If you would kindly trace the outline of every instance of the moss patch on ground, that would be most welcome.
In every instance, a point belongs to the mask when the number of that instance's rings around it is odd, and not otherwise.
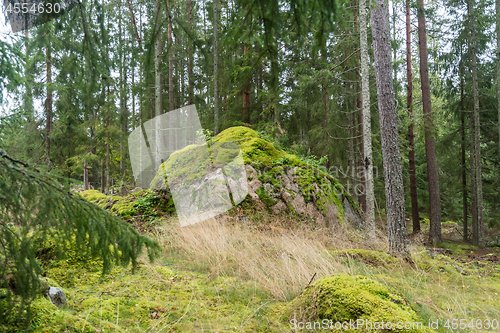
[[[408,303],[402,296],[379,283],[364,276],[351,276],[344,273],[325,277],[306,288],[302,294],[289,304],[289,318],[304,322],[310,322],[324,319],[342,323],[356,322],[356,327],[346,331],[362,331],[367,332],[378,330],[373,326],[365,326],[369,323],[379,323],[379,329],[382,322],[387,324],[383,328],[387,331],[412,332],[426,332],[425,326]],[[410,328],[396,329],[398,323],[419,323],[423,325]],[[392,324],[393,328],[388,328],[387,322]]]

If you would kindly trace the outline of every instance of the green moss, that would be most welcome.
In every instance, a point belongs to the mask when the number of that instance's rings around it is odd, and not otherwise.
[[[450,221],[445,221],[447,222],[442,222],[442,224],[441,224],[443,228],[451,228],[458,227],[458,224],[456,222]]]
[[[160,187],[166,184],[165,170],[169,170],[169,182],[181,182],[185,186],[189,186],[191,182],[196,181],[212,170],[210,166],[211,162],[216,167],[221,167],[234,160],[241,150],[243,159],[242,163],[253,166],[260,172],[258,177],[261,182],[273,185],[274,189],[280,190],[283,186],[282,181],[287,171],[295,167],[294,175],[297,179],[299,190],[306,203],[313,202],[323,215],[327,215],[327,208],[329,204],[336,204],[338,211],[337,216],[341,223],[345,222],[345,213],[340,199],[337,194],[337,188],[347,197],[354,210],[359,213],[359,209],[353,198],[344,192],[338,181],[323,170],[303,162],[296,156],[279,149],[273,144],[265,140],[255,130],[242,126],[237,126],[225,130],[215,137],[209,150],[205,145],[192,145],[174,153],[160,168],[156,176],[152,182],[151,187]],[[256,191],[261,201],[268,207],[275,205],[277,201],[270,197],[262,188]],[[125,209],[125,214],[129,213]]]
[[[125,197],[113,196],[112,199],[113,205],[111,209],[111,212],[117,213],[122,217],[126,219],[128,219],[138,214],[138,212],[134,205],[134,201],[132,196]]]
[[[339,274],[322,278],[312,285],[306,288],[302,294],[289,304],[288,319],[295,318],[301,321],[321,320],[325,319],[337,322],[364,320],[364,322],[381,323],[391,322],[395,327],[399,321],[403,323],[412,322],[421,322],[414,311],[403,297],[379,283],[364,276],[352,276],[344,274]],[[426,332],[425,328],[421,329],[413,329],[391,330],[402,332]],[[365,326],[357,330],[366,331]]]
[[[261,187],[256,190],[256,194],[258,195],[260,200],[265,203],[267,207],[269,207],[273,206],[278,202],[270,197],[269,196],[263,187]]]
[[[87,191],[79,192],[79,193],[82,197],[88,201],[93,202],[98,201],[104,199],[108,198],[107,197],[106,195],[96,190],[85,190]]]
[[[97,332],[97,327],[83,318],[76,316],[67,310],[58,308],[45,298],[41,296],[32,303],[31,308],[34,319],[32,321],[30,333],[31,332]]]
[[[362,261],[364,263],[372,265],[382,265],[393,264],[401,261],[400,259],[392,257],[388,253],[362,249],[346,249],[344,250],[339,250],[331,251],[331,255],[347,258],[351,257],[358,260]]]

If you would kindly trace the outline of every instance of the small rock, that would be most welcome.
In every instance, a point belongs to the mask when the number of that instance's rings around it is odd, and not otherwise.
[[[59,307],[64,306],[66,305],[67,301],[64,293],[63,290],[57,287],[50,287],[48,293],[49,297],[53,304]]]
[[[142,190],[142,188],[140,187],[136,187],[130,192],[136,192]]]
[[[280,200],[279,199],[278,203],[271,207],[271,211],[275,214],[279,214],[283,211],[285,211],[287,210],[287,206]]]

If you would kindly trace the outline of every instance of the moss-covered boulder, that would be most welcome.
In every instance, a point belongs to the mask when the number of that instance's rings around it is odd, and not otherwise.
[[[332,327],[343,325],[339,330],[350,332],[373,332],[377,331],[390,332],[429,332],[426,323],[421,320],[403,297],[379,283],[364,276],[354,276],[343,274],[338,274],[322,278],[306,288],[302,294],[290,303],[286,312],[288,319],[296,323],[300,322],[304,323],[317,321],[330,323]]]
[[[243,187],[251,203],[276,214],[287,213],[297,214],[315,219],[317,223],[329,226],[335,229],[340,226],[345,226],[346,222],[357,227],[361,224],[359,210],[351,196],[346,192],[338,181],[326,172],[303,161],[296,156],[277,148],[271,142],[264,140],[255,130],[240,126],[230,128],[220,133],[207,145],[190,145],[170,156],[168,160],[161,165],[157,174],[151,183],[151,188],[159,188],[176,187],[196,189],[191,196],[204,196],[221,197],[224,203],[238,203],[242,201],[241,193],[234,193]],[[240,175],[227,177],[228,165],[235,165],[231,171],[235,173],[239,163],[244,167],[244,186],[234,186],[238,184]],[[213,182],[216,177],[219,181],[219,187],[214,186],[208,191],[202,187],[209,181]],[[182,202],[186,211],[193,210],[194,199],[190,202]],[[231,196],[223,197],[228,188]]]

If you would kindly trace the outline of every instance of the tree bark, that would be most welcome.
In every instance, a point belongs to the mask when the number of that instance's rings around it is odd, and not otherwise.
[[[158,34],[155,45],[155,56],[154,60],[155,68],[155,118],[154,122],[155,126],[155,136],[154,134],[156,148],[155,157],[155,162],[154,169],[158,168],[161,161],[161,156],[164,150],[161,129],[161,124],[159,116],[163,113],[162,86],[162,72],[161,68],[162,48],[161,34],[162,21],[160,17],[162,16],[161,5],[161,0],[156,0],[155,7],[157,11],[157,20],[155,26],[157,30],[156,33]]]
[[[472,229],[477,231],[473,233],[473,244],[480,247],[484,247],[484,232],[483,209],[483,193],[482,188],[481,165],[480,138],[479,98],[478,88],[477,67],[476,47],[475,28],[475,10],[473,6],[473,0],[469,0],[468,5],[470,32],[471,67],[472,72],[473,90],[474,114],[474,136],[475,164],[475,183],[477,199],[477,226]]]
[[[366,0],[360,0],[359,5],[360,48],[361,79],[362,97],[362,122],[363,144],[362,150],[363,155],[365,191],[364,196],[365,201],[364,224],[369,237],[375,237],[375,221],[374,198],[373,164],[372,153],[371,123],[370,104],[369,77],[368,41],[367,24],[367,7]],[[383,61],[379,57],[376,61]],[[382,47],[378,41],[377,46]],[[377,79],[377,90],[379,84]]]
[[[466,243],[468,240],[468,219],[467,188],[466,165],[466,154],[465,121],[464,98],[464,89],[463,70],[462,61],[460,65],[461,69],[460,71],[461,73],[461,100],[460,104],[461,128],[461,153],[462,175],[462,192],[463,214],[463,239]]]
[[[169,0],[167,4],[168,14],[168,41],[169,63],[169,111],[174,111],[174,95],[173,72],[173,64],[172,31],[171,3]],[[173,112],[170,112],[169,115],[169,154],[173,153],[175,145],[175,121]]]
[[[471,217],[472,235],[472,239],[477,238],[478,231],[477,227],[478,223],[477,196],[476,188],[475,183],[476,185],[476,177],[475,168],[476,170],[475,161],[475,145],[474,143],[475,131],[473,122],[471,120],[470,133],[470,168],[471,178],[470,182],[471,186]],[[472,102],[469,108],[472,115],[473,107]]]
[[[250,104],[250,90],[248,84],[245,84],[243,95],[243,119],[242,119],[244,123],[250,123],[250,113],[248,109],[248,108]],[[244,45],[244,59],[248,51],[248,49],[247,45]]]
[[[105,193],[109,195],[110,185],[110,135],[109,130],[110,122],[110,118],[109,114],[110,110],[107,110],[106,132],[106,186]],[[109,83],[107,83],[107,96],[106,100],[109,104]]]
[[[498,115],[499,137],[499,157],[500,155],[500,0],[495,0],[496,16],[496,24],[497,46],[497,96],[498,102],[497,100]]]
[[[45,156],[46,160],[45,161],[47,165],[50,165],[50,135],[52,128],[52,106],[53,102],[52,89],[51,85],[52,83],[52,68],[50,40],[48,39],[46,49],[46,82],[47,96],[45,101],[46,121],[46,133]],[[49,38],[48,34],[47,32],[47,38]]]
[[[88,164],[87,160],[84,160],[84,169],[83,176],[84,186],[84,190],[89,190],[89,186],[88,171]]]
[[[189,43],[188,52],[188,81],[189,85],[188,90],[189,100],[188,104],[191,105],[194,103],[193,88],[193,51],[192,47],[193,43],[190,39],[188,42]],[[188,0],[188,28],[191,33],[192,31],[192,0]]]
[[[218,68],[218,26],[218,1],[214,0],[213,8],[214,22],[213,26],[214,30],[214,135],[218,134],[219,130],[219,91]]]
[[[410,193],[412,212],[413,234],[420,232],[420,222],[418,206],[417,191],[416,169],[415,154],[414,134],[413,121],[414,123],[413,114],[413,85],[412,68],[411,45],[411,28],[410,5],[410,1],[406,0],[406,32],[407,36],[406,40],[407,62],[407,107],[410,120],[410,123],[408,127],[409,153],[409,166],[410,188]]]
[[[429,242],[433,243],[442,241],[441,224],[441,211],[440,196],[438,174],[435,146],[435,131],[432,114],[431,95],[428,68],[427,42],[426,31],[426,23],[423,0],[418,0],[418,25],[419,47],[421,84],[425,134],[425,146],[426,154],[429,189],[430,221]]]
[[[395,111],[391,59],[391,52],[387,4],[382,0],[375,0],[375,6],[371,10],[371,18],[375,69],[380,120],[381,140],[384,170],[386,201],[386,209],[388,224],[389,251],[392,255],[410,259],[407,228],[405,218],[405,203],[397,121],[397,115]]]

